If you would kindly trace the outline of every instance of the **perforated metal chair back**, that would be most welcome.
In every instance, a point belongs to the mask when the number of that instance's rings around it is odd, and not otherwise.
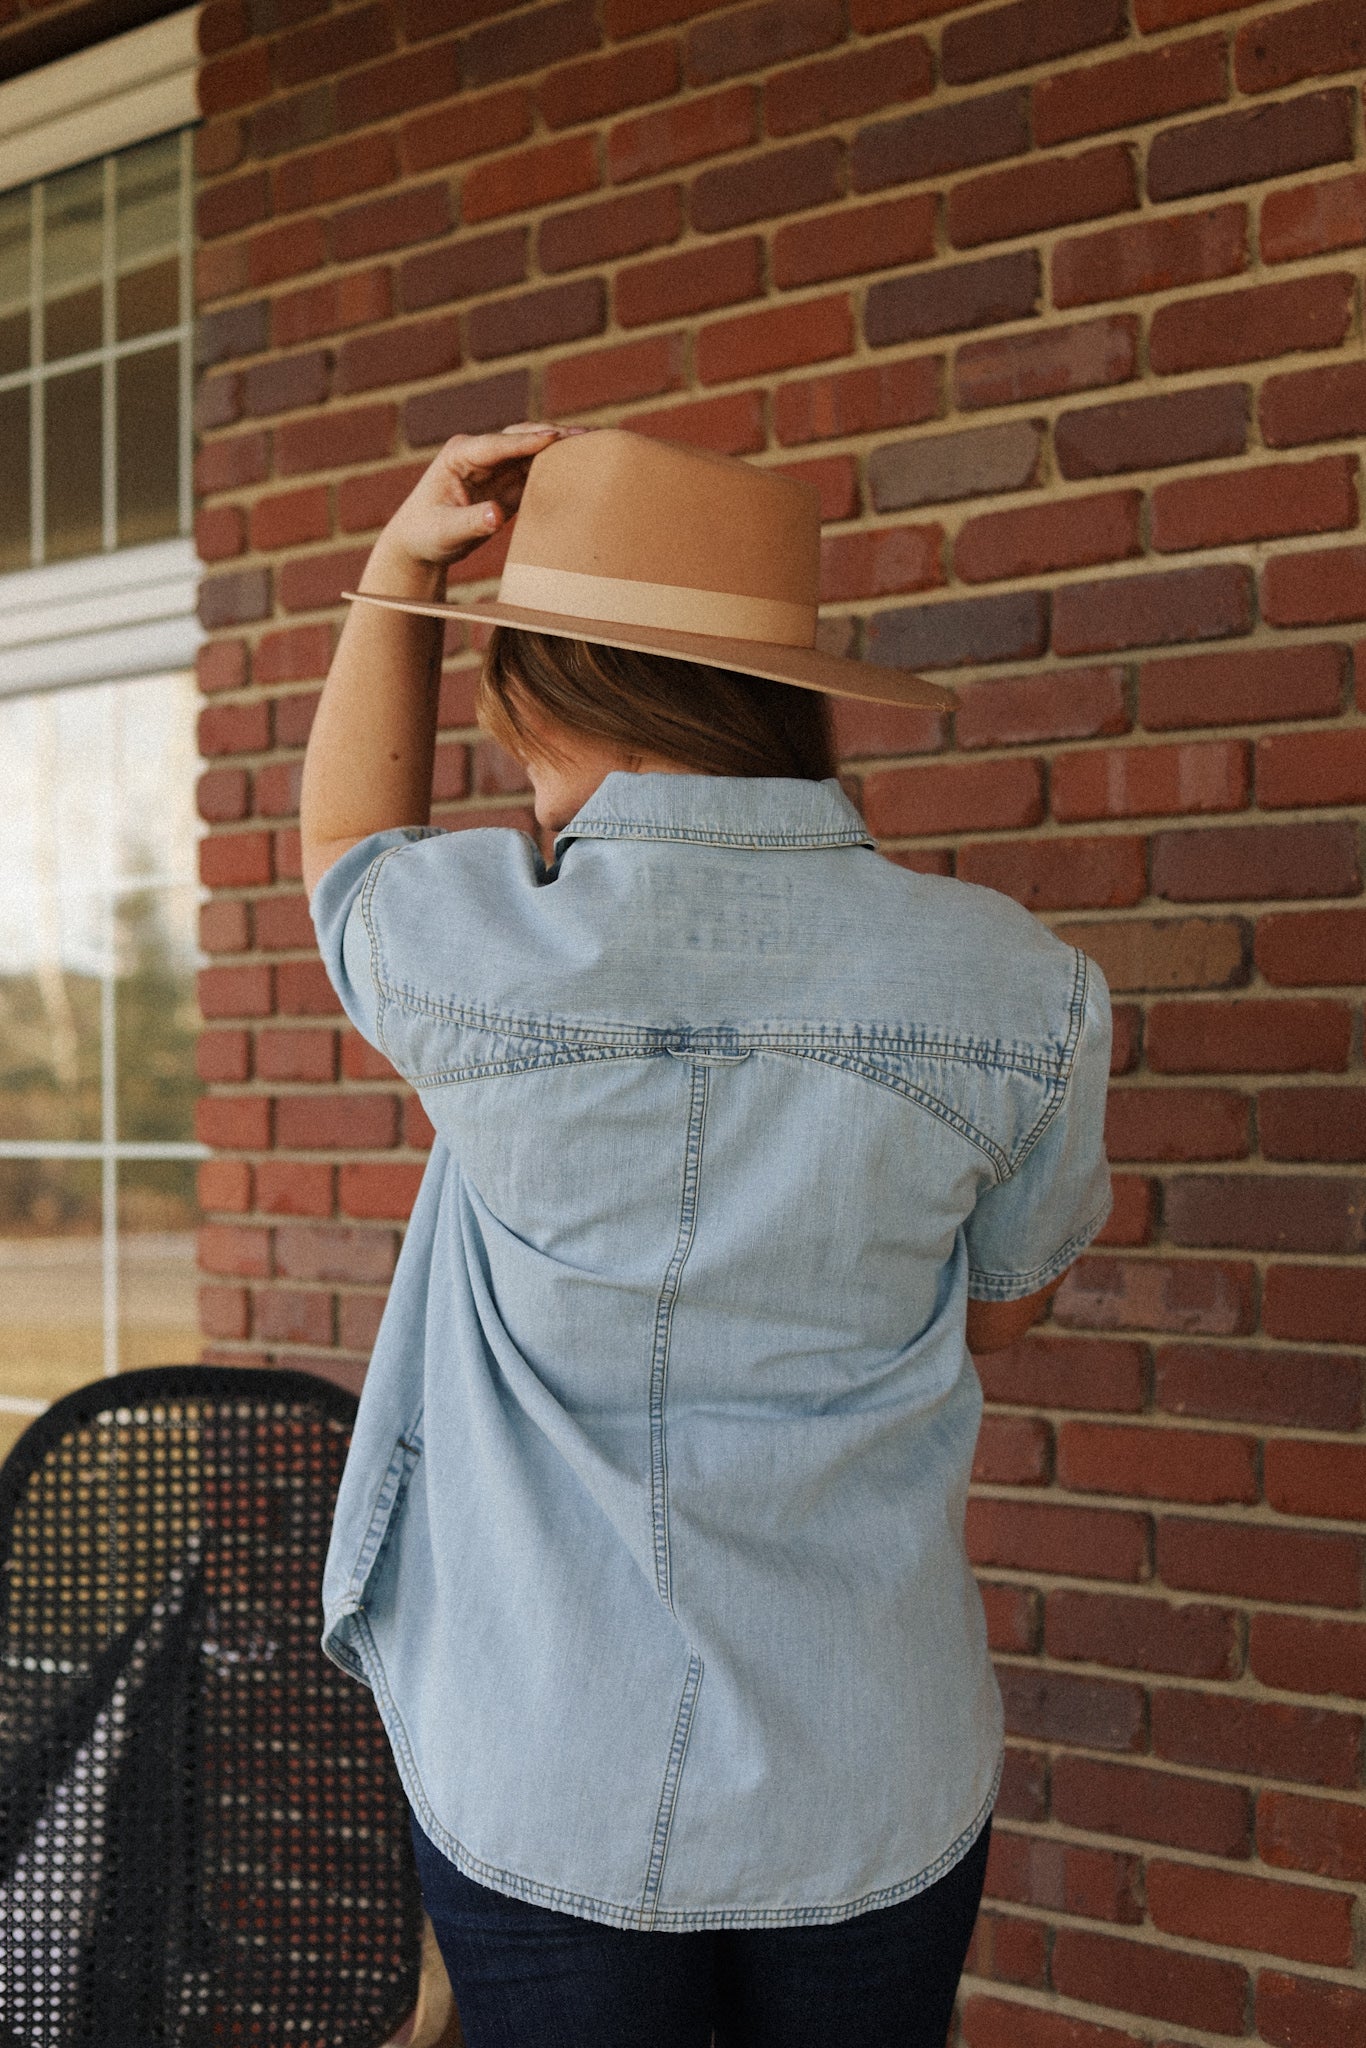
[[[125,1373],[65,1396],[27,1430],[0,1471],[0,2042],[52,2048],[380,2048],[416,2000],[422,1919],[404,1800],[371,1695],[332,1666],[319,1651],[319,1579],[356,1402],[342,1390],[305,1373],[184,1366]]]

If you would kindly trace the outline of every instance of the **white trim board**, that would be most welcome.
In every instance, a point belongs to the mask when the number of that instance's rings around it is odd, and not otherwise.
[[[0,578],[0,697],[91,682],[174,671],[192,666],[204,634],[194,613],[200,568],[191,539],[179,538],[31,569]]]
[[[0,191],[12,189],[94,157],[109,154],[197,120],[197,6],[193,6],[0,84]]]

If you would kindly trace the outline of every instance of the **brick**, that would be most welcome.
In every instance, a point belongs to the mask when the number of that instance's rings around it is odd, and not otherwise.
[[[1357,524],[1356,457],[1328,456],[1312,462],[1267,464],[1209,476],[1175,479],[1157,486],[1152,493],[1152,538],[1155,549],[1168,552],[1300,534],[1333,531]]]
[[[928,43],[919,35],[907,35],[780,71],[768,77],[764,85],[765,131],[776,138],[859,118],[891,105],[904,104],[927,95],[933,88],[933,58]]]
[[[850,150],[851,189],[864,193],[892,185],[938,178],[969,168],[1024,154],[1029,148],[1029,95],[1025,89],[1014,88],[878,122],[857,131]]]
[[[1244,1335],[1254,1327],[1253,1269],[1249,1263],[1208,1259],[1133,1258],[1093,1255],[1084,1257],[1072,1267],[1053,1303],[1054,1318],[1062,1327],[1103,1331],[1128,1328],[1211,1336]]]
[[[306,680],[324,676],[330,664],[334,633],[328,623],[285,627],[263,636],[255,651],[253,659],[253,678],[259,685]],[[279,744],[302,744],[302,740],[287,741],[280,725],[285,712],[286,700],[276,700],[276,737]]]
[[[539,349],[601,333],[607,321],[603,280],[593,276],[531,290],[506,298],[486,301],[472,309],[467,317],[467,342],[470,355],[479,361]]]
[[[1030,317],[1036,312],[1041,285],[1039,257],[1034,250],[1022,250],[912,275],[882,279],[868,288],[865,299],[864,328],[869,346],[878,347]]]
[[[335,1168],[329,1164],[274,1158],[260,1161],[255,1170],[258,1207],[265,1214],[328,1216],[333,1210]]]
[[[377,1338],[386,1298],[383,1293],[371,1295],[348,1293],[338,1297],[338,1318],[337,1341],[342,1350],[361,1352],[368,1357]]]
[[[247,143],[250,154],[267,159],[275,158],[325,138],[333,130],[333,96],[330,82],[325,81],[291,93],[279,93],[252,106],[246,116]]]
[[[234,1339],[246,1338],[250,1327],[250,1295],[245,1287],[203,1285],[197,1289],[199,1329],[206,1338]]]
[[[1053,1764],[1053,1808],[1057,1819],[1072,1827],[1229,1858],[1245,1858],[1251,1850],[1251,1801],[1248,1791],[1240,1786],[1185,1777],[1137,1764],[1059,1755]],[[1203,1615],[1227,1612],[1201,1607],[1177,1607],[1168,1603],[1060,1590],[1049,1596],[1051,1601],[1102,1606],[1129,1613],[1141,1606],[1175,1617],[1193,1613]]]
[[[1356,1788],[1362,1727],[1361,1719],[1351,1714],[1178,1688],[1158,1688],[1151,1697],[1154,1753],[1168,1761],[1293,1782]]]
[[[659,111],[636,116],[612,126],[607,137],[607,167],[612,182],[622,184],[685,164],[742,148],[758,139],[758,108],[755,88],[747,83],[698,97]]]
[[[1232,1002],[1202,1001],[1156,1003],[1149,1013],[1147,1055],[1153,1071],[1173,1073],[1343,1071],[1348,1063],[1351,1035],[1351,1012],[1344,1003],[1321,1000],[1253,999]]]
[[[752,377],[848,354],[854,345],[853,316],[848,297],[841,295],[770,308],[711,323],[698,332],[695,347],[696,375],[703,385]]]
[[[237,167],[241,162],[245,147],[245,135],[243,122],[233,115],[200,123],[194,134],[195,169],[199,178],[205,180],[217,177]]]
[[[1269,1504],[1282,1513],[1352,1520],[1366,1519],[1366,1449],[1359,1445],[1293,1439],[1270,1442],[1266,1448],[1266,1496]],[[1353,1235],[1360,1236],[1361,1183],[1344,1183],[1344,1190],[1354,1198]]]
[[[1261,1148],[1265,1158],[1290,1161],[1360,1162],[1366,1159],[1366,1092],[1358,1087],[1339,1088],[1321,1087],[1266,1090],[1259,1099],[1258,1117]],[[1361,977],[1339,969],[1342,980],[1356,983]]]
[[[843,601],[935,587],[945,581],[941,558],[942,530],[936,526],[900,526],[825,537],[822,542],[821,602]],[[836,713],[858,701],[836,700]]]
[[[460,365],[459,319],[453,313],[424,320],[393,325],[344,341],[336,356],[335,387],[339,395],[348,395],[382,386],[426,381],[444,376]]]
[[[1234,1609],[1192,1602],[1177,1603],[1156,1598],[1055,1588],[1046,1596],[1045,1645],[1048,1657],[1186,1677],[1217,1680],[1238,1677],[1242,1667],[1240,1618]],[[1227,1856],[1247,1853],[1248,1801],[1244,1795],[1231,1802],[1221,1802],[1219,1840],[1187,1839],[1179,1821],[1166,1823],[1171,1831],[1158,1839]],[[1079,1820],[1073,1812],[1072,1823],[1104,1832],[1142,1833],[1130,1826],[1114,1826],[1112,1817]],[[1151,1790],[1150,1773],[1121,1772],[1121,1790]],[[1065,1431],[1096,1430],[1095,1424],[1068,1423]],[[1073,1779],[1071,1788],[1074,1801],[1081,1786]],[[1208,1811],[1197,1818],[1208,1825]],[[1109,1769],[1101,1766],[1103,1785]]]
[[[1282,10],[1275,16],[1265,15],[1239,29],[1234,42],[1235,75],[1239,90],[1251,94],[1277,90],[1310,77],[1360,70],[1366,63],[1366,25],[1354,0],[1311,0],[1309,4]]]
[[[886,444],[872,451],[867,466],[870,493],[875,508],[881,512],[1023,488],[1037,481],[1044,443],[1044,424],[1040,421],[1018,421]]]
[[[337,262],[346,262],[442,236],[452,227],[449,188],[444,181],[421,186],[409,187],[338,212],[331,219],[332,254]]]
[[[296,547],[307,542],[327,538],[331,531],[330,491],[326,485],[315,485],[271,495],[256,501],[251,510],[251,544],[254,549],[264,551]]]
[[[1220,115],[1156,134],[1149,147],[1147,177],[1149,198],[1160,201],[1254,183],[1337,161],[1350,161],[1353,154],[1353,93],[1341,87]]]
[[[1155,1233],[1157,1210],[1157,1183],[1149,1177],[1133,1175],[1117,1175],[1112,1177],[1112,1207],[1107,1219],[1095,1236],[1094,1242],[1097,1247],[1132,1247],[1150,1243]]]
[[[271,303],[271,337],[275,346],[283,348],[388,319],[393,309],[390,274],[386,267],[377,266],[365,271],[352,273],[281,295]]]
[[[1366,173],[1353,172],[1346,175],[1268,194],[1261,208],[1259,240],[1264,263],[1291,261],[1338,249],[1357,247],[1366,241]]]
[[[1128,381],[1137,369],[1138,322],[1136,316],[1123,315],[1040,332],[990,338],[961,346],[956,353],[954,380],[957,403],[964,408],[1010,404]]]
[[[389,183],[397,175],[397,163],[391,139],[382,132],[337,142],[318,150],[285,159],[275,170],[273,181],[273,210],[278,214],[322,206]]]
[[[1150,368],[1164,375],[1235,364],[1299,351],[1334,347],[1341,343],[1352,325],[1356,280],[1348,273],[1329,273],[1170,303],[1155,310],[1148,330]]]
[[[348,1096],[283,1095],[275,1103],[276,1142],[284,1150],[337,1149],[364,1150],[389,1147],[397,1138],[397,1100],[389,1094],[357,1094]]]
[[[471,238],[455,240],[406,258],[398,271],[400,299],[405,311],[414,312],[438,304],[464,301],[524,280],[527,267],[527,229],[520,227],[505,228]]]
[[[1258,1852],[1265,1863],[1284,1868],[1300,1869],[1325,1877],[1358,1882],[1366,1881],[1366,1806],[1269,1790],[1264,1790],[1257,1799],[1256,1833]],[[1314,1628],[1316,1624],[1293,1620],[1290,1625],[1295,1629]],[[1265,1617],[1278,1622],[1283,1617]]]
[[[1064,1996],[1226,2035],[1242,2032],[1249,1986],[1245,1971],[1235,1963],[1069,1927],[1056,1931],[1053,1954],[1052,1980]]]
[[[1250,770],[1247,744],[1236,739],[1078,751],[1060,756],[1054,763],[1051,788],[1052,812],[1060,822],[1075,822],[1110,816],[1130,816],[1229,811],[1246,807],[1249,798]]]
[[[1234,1090],[1193,1087],[1178,1090],[1169,1087],[1112,1089],[1107,1106],[1106,1147],[1111,1160],[1158,1162],[1214,1161],[1247,1157],[1250,1150],[1250,1098]],[[1071,926],[1069,936],[1084,928]],[[1110,929],[1125,930],[1125,924]]]
[[[337,523],[343,533],[373,531],[386,523],[417,483],[423,472],[423,464],[409,464],[371,474],[344,478],[337,487]]]
[[[1081,948],[1097,962],[1113,991],[1230,987],[1247,980],[1246,933],[1241,919],[1129,919],[1056,926],[1054,934]],[[1172,1099],[1163,1091],[1160,1100],[1165,1104]]]
[[[1069,1489],[1208,1504],[1235,1502],[1254,1505],[1258,1497],[1256,1441],[1253,1437],[1077,1421],[1063,1424],[1058,1433],[1057,1468],[1059,1483]]]
[[[500,19],[472,31],[461,42],[462,74],[467,87],[480,87],[542,69],[599,47],[602,39],[591,0],[552,0],[552,4],[517,15],[513,20]]]
[[[243,397],[246,413],[259,417],[318,406],[328,394],[330,363],[322,350],[312,350],[296,355],[276,356],[250,366],[243,376]]]
[[[1328,643],[1278,648],[1264,648],[1161,658],[1142,664],[1139,681],[1139,714],[1143,725],[1154,730],[1283,719],[1333,716],[1341,709],[1347,650]]]
[[[1044,147],[1112,129],[1133,127],[1224,100],[1228,91],[1225,37],[1215,34],[1140,50],[1098,64],[1061,70],[1036,81],[1033,92],[1035,142]]]
[[[252,1168],[247,1162],[234,1159],[211,1159],[201,1162],[197,1170],[197,1191],[200,1208],[205,1212],[228,1212],[243,1213],[252,1207]]]
[[[259,1292],[255,1297],[253,1335],[268,1343],[296,1343],[330,1348],[334,1342],[333,1296],[323,1291],[275,1287]]]
[[[400,153],[404,171],[411,175],[507,149],[531,135],[534,119],[532,102],[524,88],[514,87],[478,95],[461,94],[457,118],[447,105],[404,122],[400,135]]]
[[[267,286],[318,268],[328,260],[326,229],[321,218],[307,215],[290,219],[255,236],[248,245],[248,270],[251,284],[256,287]]]
[[[681,195],[678,186],[656,186],[584,207],[557,212],[541,224],[538,235],[538,255],[542,269],[552,273],[635,254],[677,240],[684,227]]]
[[[1351,1902],[1346,1893],[1150,1858],[1146,1875],[1146,1894],[1150,1919],[1162,1931],[1195,1940],[1272,1953],[1298,1960],[1346,1967],[1352,1960]]]
[[[258,43],[233,51],[200,66],[196,83],[200,113],[210,116],[248,105],[267,97],[271,90],[271,83],[268,52],[264,44]]]
[[[1248,390],[1244,385],[1211,386],[1073,410],[1062,415],[1055,424],[1055,451],[1062,476],[1077,479],[1242,454],[1247,440]]]
[[[207,633],[234,625],[253,622],[269,616],[271,605],[271,572],[263,567],[235,571],[203,579],[199,586],[197,614]]]
[[[341,1225],[293,1224],[280,1226],[276,1232],[277,1270],[284,1276],[300,1280],[350,1282],[364,1285],[386,1282],[393,1276],[398,1241],[394,1231],[378,1231]]]
[[[1239,1595],[1248,1599],[1348,1608],[1361,1604],[1362,1548],[1358,1538],[1249,1523],[1222,1522],[1174,1516],[1158,1520],[1156,1558],[1158,1577],[1171,1589]]]
[[[202,436],[222,427],[233,424],[241,417],[242,379],[239,372],[201,378],[193,403],[193,421],[196,433]]]
[[[200,1096],[195,1106],[195,1133],[199,1142],[221,1150],[265,1150],[270,1144],[270,1100],[262,1096],[216,1096]]]
[[[615,277],[614,314],[619,325],[633,327],[677,318],[754,298],[762,292],[762,244],[756,236],[741,238],[622,268]]]
[[[1366,2027],[1366,1993],[1349,1985],[1295,1978],[1280,1972],[1262,1971],[1258,1977],[1256,2021],[1260,2038],[1278,2048],[1338,2048]]]
[[[973,1471],[973,1483],[1000,1485],[1034,1485],[1046,1483],[1050,1476],[1050,1430],[1039,1418],[987,1415],[983,1420],[977,1443]]]
[[[251,947],[249,906],[239,899],[220,899],[200,905],[199,918],[200,949],[210,954],[238,953],[246,951]],[[243,1078],[235,1075],[227,1078]]]
[[[1053,648],[1062,657],[1101,653],[1120,649],[1230,637],[1251,630],[1255,615],[1253,570],[1243,564],[1224,563],[1065,586],[1055,593],[1053,607]]]
[[[1039,743],[1060,739],[1090,738],[1129,730],[1122,669],[1115,667],[1088,667],[963,683],[958,690],[954,733],[959,748]]]
[[[1022,591],[992,596],[944,602],[908,609],[888,609],[875,615],[868,630],[868,658],[883,664],[918,669],[934,669],[1036,658],[1047,643],[1048,599],[1042,591]]]
[[[779,444],[789,446],[918,423],[937,416],[941,410],[940,387],[941,358],[921,357],[866,366],[779,385],[773,396],[774,430]]]
[[[356,1218],[406,1219],[421,1183],[423,1165],[404,1162],[378,1163],[346,1162],[340,1168],[339,1210],[342,1214]]]
[[[608,33],[615,39],[623,39],[708,12],[714,0],[606,0],[604,20]]]
[[[1122,0],[1012,0],[1007,4],[947,25],[941,37],[941,66],[945,83],[962,84],[1036,65],[1125,37],[1128,12]]]
[[[1248,264],[1247,207],[1242,203],[1227,203],[1203,210],[1167,217],[1157,216],[1065,240],[1055,246],[1052,259],[1052,291],[1055,305],[1060,309],[1107,299],[1129,298],[1240,273]]]
[[[928,260],[935,253],[934,226],[936,210],[935,195],[925,194],[857,207],[844,207],[806,221],[786,224],[773,238],[773,281],[783,290],[838,277],[861,275],[902,264]]]
[[[1211,1419],[1297,1427],[1356,1429],[1364,1414],[1361,1372],[1355,1361],[1312,1352],[1170,1344],[1157,1350],[1155,1392],[1158,1406],[1170,1413],[1204,1416]]]
[[[968,583],[988,582],[1113,561],[1142,554],[1141,520],[1142,494],[1134,490],[1085,497],[1051,498],[1049,502],[979,515],[963,524],[954,546],[954,567],[959,578]],[[978,431],[998,437],[1018,430],[998,427]],[[971,440],[970,434],[945,438],[959,442]],[[909,446],[922,449],[933,444],[922,441]]]
[[[1023,1918],[1018,1911],[1009,1915],[994,1913],[986,1905],[978,1914],[967,1956],[968,1973],[1008,1983],[1043,1989],[1047,1976],[1047,1929],[1042,1922]]]
[[[466,173],[461,186],[461,214],[465,224],[474,224],[506,214],[541,207],[594,189],[600,184],[595,137],[587,133],[560,137],[507,155],[487,158]]]
[[[1253,1617],[1249,1653],[1252,1672],[1263,1683],[1283,1690],[1366,1699],[1366,1628],[1359,1623],[1314,1620],[1281,1614],[1261,1614]],[[1339,1957],[1267,1943],[1260,1945],[1307,1960],[1336,1961]],[[1320,1898],[1328,1896],[1348,1906],[1347,1895],[1315,1893]],[[1342,1938],[1335,1925],[1331,1936],[1322,1928],[1325,1940]],[[1355,1495],[1355,1509],[1361,1513],[1361,1491]],[[1341,1959],[1345,1967],[1351,1960],[1350,1953]]]
[[[270,310],[268,302],[262,299],[202,313],[197,323],[195,341],[195,360],[201,367],[261,352],[270,344]]]
[[[277,475],[286,477],[383,459],[392,453],[396,419],[393,405],[381,404],[330,412],[285,423],[275,431],[275,466]]]
[[[718,233],[752,222],[808,209],[836,200],[842,191],[843,145],[835,137],[821,137],[780,149],[769,147],[749,158],[733,159],[721,168],[700,173],[690,187],[689,211],[693,226],[704,233]]]
[[[244,688],[247,678],[247,644],[241,640],[219,640],[201,645],[196,654],[197,687],[204,695]]]
[[[763,398],[760,391],[727,393],[724,397],[635,414],[623,423],[636,431],[654,435],[664,440],[708,448],[722,454],[741,455],[757,452],[764,447]]]
[[[296,557],[286,562],[279,571],[279,599],[284,611],[291,612],[332,609],[341,603],[344,591],[354,588],[364,569],[369,550],[362,547]]]
[[[195,290],[197,302],[202,306],[211,305],[214,301],[248,289],[251,279],[250,244],[244,240],[200,245],[194,253]]]
[[[236,557],[245,550],[245,521],[241,508],[232,505],[200,509],[195,521],[195,547],[200,561],[207,564]]]
[[[418,393],[408,399],[403,408],[404,434],[409,445],[418,448],[440,443],[458,433],[472,434],[497,431],[505,424],[528,416],[530,405],[530,374],[524,368]]]
[[[1026,1654],[1037,1648],[1037,1620],[1040,1597],[1029,1589],[1014,1585],[995,1585],[981,1581],[979,1585],[987,1627],[988,1645],[992,1652]]]
[[[302,763],[277,759],[261,766],[253,778],[256,814],[265,817],[294,816],[298,813]],[[294,566],[289,563],[286,572]]]
[[[960,2012],[961,2037],[967,2048],[1144,2048],[1133,2034],[1065,2016],[1050,2009],[1030,2007],[975,1993],[963,2001]]]
[[[1149,33],[1213,16],[1237,11],[1240,0],[1136,0],[1135,9],[1136,25],[1143,31]]]
[[[1366,433],[1366,363],[1354,361],[1281,374],[1267,379],[1260,394],[1259,417],[1264,438],[1270,446],[1287,446]]]
[[[863,809],[871,830],[880,837],[935,834],[966,830],[1005,829],[1036,823],[1042,814],[1042,785],[1037,761],[1009,759],[990,762],[948,762],[931,766],[881,771],[863,778]]]
[[[859,490],[857,461],[850,455],[831,455],[777,464],[778,473],[808,482],[816,489],[820,503],[820,518],[825,523],[855,518],[862,509]],[[824,622],[824,630],[829,631],[843,622]]]
[[[678,89],[680,74],[678,47],[672,39],[663,40],[584,59],[555,68],[541,84],[536,98],[546,127],[553,130],[599,120],[625,109],[669,97]]]
[[[196,1072],[200,1080],[209,1083],[239,1083],[251,1078],[251,1034],[244,1029],[234,1030],[204,1030],[199,1033],[196,1044]]]
[[[197,993],[200,1012],[205,1019],[270,1016],[273,1006],[273,978],[269,965],[233,965],[201,969],[197,977]]]
[[[683,336],[660,335],[559,360],[543,370],[543,398],[548,415],[555,418],[684,388],[685,382]]]
[[[407,51],[338,79],[334,85],[336,126],[342,132],[393,118],[435,101],[449,101],[459,90],[460,72],[457,48],[452,40]],[[385,137],[386,147],[393,147],[390,138]]]
[[[1358,894],[1361,886],[1355,833],[1349,825],[1309,823],[1163,832],[1155,836],[1153,847],[1153,892],[1171,901],[1296,898]]]
[[[1366,618],[1366,547],[1357,546],[1274,557],[1265,566],[1262,581],[1262,609],[1268,623],[1278,626],[1313,625]]]
[[[986,1399],[1033,1407],[1136,1412],[1144,1406],[1144,1350],[1139,1344],[1048,1334],[1032,1334],[1006,1349],[981,1358],[978,1367]]]
[[[336,1035],[330,1030],[261,1031],[257,1038],[256,1057],[258,1076],[262,1081],[296,1083],[326,1083],[336,1079]]]
[[[393,29],[385,7],[369,3],[293,29],[272,39],[270,53],[272,70],[277,85],[295,86],[349,69],[391,51],[394,42]]]
[[[1046,1818],[1048,1804],[1047,1759],[1042,1752],[1008,1745],[1005,1752],[999,1792],[995,1811],[999,1817],[1028,1821]],[[1024,1589],[1010,1587],[1012,1594]]]
[[[969,1499],[966,1523],[968,1553],[975,1567],[993,1567],[1135,1582],[1148,1576],[1149,1526],[1146,1514],[1129,1510],[1093,1508],[979,1496]]]
[[[1174,1244],[1239,1247],[1253,1250],[1356,1253],[1362,1249],[1364,1186],[1359,1182],[1302,1176],[1257,1177],[1204,1175],[1172,1178],[1165,1186],[1164,1220],[1168,1237]]]
[[[987,1896],[1061,1910],[1081,1916],[1133,1924],[1144,1917],[1138,1894],[1139,1859],[1098,1849],[1066,1845],[1000,1829],[992,1834],[985,1888]]]
[[[1138,902],[1147,891],[1145,847],[1142,839],[1117,835],[1094,838],[1062,834],[1048,839],[1029,841],[1000,841],[964,845],[959,849],[957,872],[960,879],[999,889],[1035,911],[1077,908],[1122,908]]]
[[[259,897],[254,904],[254,921],[257,945],[263,952],[310,948],[315,944],[306,895],[300,892]],[[292,1037],[310,1036],[332,1042],[331,1031],[311,1034],[291,1033]],[[262,1034],[258,1034],[258,1051]]]
[[[1354,805],[1366,799],[1366,726],[1353,729],[1279,735],[1257,742],[1257,782],[1259,803],[1266,808],[1325,805]]]
[[[953,186],[946,207],[949,239],[958,248],[968,248],[1136,209],[1139,202],[1136,164],[1131,149],[1125,144],[1105,144],[1069,157],[1034,157],[1025,163],[979,175]]]
[[[1366,1278],[1356,1269],[1326,1266],[1280,1266],[1268,1271],[1262,1320],[1268,1334],[1297,1341],[1360,1344],[1361,1331],[1366,1325]]]
[[[759,4],[732,10],[697,24],[687,34],[685,45],[685,74],[690,85],[705,85],[743,73],[769,69],[788,60],[830,47],[845,35],[843,11],[837,0],[759,0]]]

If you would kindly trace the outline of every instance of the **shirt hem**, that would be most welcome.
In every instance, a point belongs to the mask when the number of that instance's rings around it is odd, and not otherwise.
[[[402,1787],[426,1836],[468,1879],[525,1902],[629,1931],[693,1932],[833,1924],[903,1902],[929,1888],[966,1856],[988,1821],[998,1794],[1004,1763],[1004,1750],[998,1754],[988,1794],[971,1821],[934,1860],[911,1877],[832,1904],[690,1908],[648,1908],[575,1892],[487,1862],[468,1849],[436,1816],[419,1773],[403,1719],[389,1688],[383,1664],[364,1613],[354,1610],[339,1617],[328,1630],[324,1648],[345,1669],[361,1674],[371,1689],[392,1748]]]

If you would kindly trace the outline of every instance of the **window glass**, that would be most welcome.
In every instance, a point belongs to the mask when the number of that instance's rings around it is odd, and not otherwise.
[[[29,453],[31,392],[26,384],[0,392],[0,574],[26,567],[31,559],[31,490]]]
[[[180,137],[169,136],[123,153],[116,161],[116,193],[117,336],[121,340],[174,327],[180,319]]]
[[[117,478],[118,544],[135,545],[176,534],[179,524],[179,350],[175,344],[122,357],[116,365]]]
[[[100,348],[103,331],[104,176],[102,163],[95,162],[46,180],[43,190],[44,359],[50,362]]]
[[[102,546],[103,528],[101,448],[103,407],[102,374],[98,364],[48,379],[45,392],[45,463],[44,467],[46,559],[54,561],[98,553]]]
[[[30,362],[30,295],[31,291],[30,248],[31,199],[27,190],[0,195],[0,376],[25,368]]]

